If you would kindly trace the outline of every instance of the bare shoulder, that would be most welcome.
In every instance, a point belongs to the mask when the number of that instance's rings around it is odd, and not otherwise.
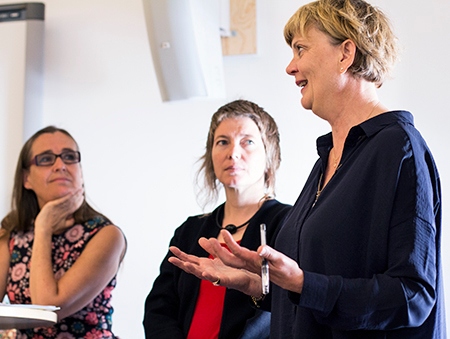
[[[5,229],[0,227],[0,241],[8,241],[10,236],[10,232],[9,231]]]
[[[123,238],[121,239],[125,240],[125,236],[122,230],[117,226],[113,224],[111,224],[103,226],[101,230],[99,230],[97,234],[104,234],[104,236],[109,236]]]
[[[89,243],[93,247],[100,248],[109,252],[120,253],[120,261],[125,254],[127,245],[126,238],[122,230],[117,226],[113,224],[106,225],[95,234]]]
[[[10,233],[10,232],[2,228],[0,228],[0,247],[2,251],[4,250],[8,250],[9,245]]]
[[[0,228],[0,285],[0,295],[2,296],[5,294],[7,277],[10,264],[10,260],[9,243],[10,232]]]

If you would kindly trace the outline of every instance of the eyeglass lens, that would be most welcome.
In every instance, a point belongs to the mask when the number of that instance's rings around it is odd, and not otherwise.
[[[60,154],[46,153],[40,154],[35,156],[35,164],[38,166],[48,166],[53,165],[56,161],[57,158],[60,157],[62,161],[66,164],[71,164],[80,162],[81,158],[80,156],[80,152],[76,151],[65,151]]]

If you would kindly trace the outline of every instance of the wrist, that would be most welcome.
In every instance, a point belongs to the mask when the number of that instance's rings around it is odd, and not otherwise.
[[[34,226],[34,238],[45,239],[51,239],[52,235],[53,235],[51,227],[50,229],[49,229],[40,224],[35,223]]]

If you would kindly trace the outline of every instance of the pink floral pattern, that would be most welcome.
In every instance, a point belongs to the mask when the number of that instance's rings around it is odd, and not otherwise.
[[[111,304],[111,292],[116,284],[115,276],[101,293],[85,307],[73,315],[63,319],[51,327],[39,328],[17,331],[17,339],[119,339],[112,332],[112,321],[113,308]],[[53,270],[58,280],[72,266],[83,250],[90,239],[105,225],[112,224],[109,220],[99,217],[81,224],[75,225],[62,234],[53,236],[52,246],[53,264]],[[31,304],[31,299],[29,293],[29,264],[32,251],[34,236],[33,230],[25,233],[13,233],[10,240],[10,246],[11,260],[6,291],[11,303],[22,304]]]
[[[15,282],[19,281],[20,280],[25,276],[27,267],[26,266],[24,263],[19,263],[15,265],[14,265],[11,270],[11,280]]]

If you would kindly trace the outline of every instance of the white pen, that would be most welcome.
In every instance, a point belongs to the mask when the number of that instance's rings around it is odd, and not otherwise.
[[[262,291],[263,294],[265,295],[269,293],[269,266],[267,261],[264,257],[262,260],[261,271]],[[266,225],[264,224],[260,224],[260,229],[261,245],[266,245]]]

